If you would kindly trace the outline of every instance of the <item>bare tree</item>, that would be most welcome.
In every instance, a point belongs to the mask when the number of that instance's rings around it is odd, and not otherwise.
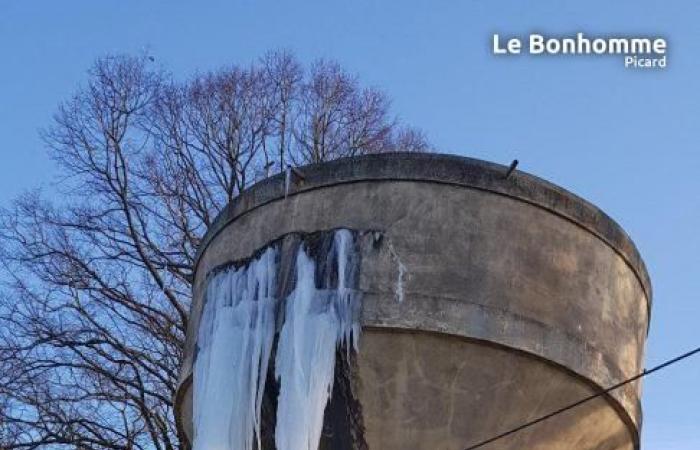
[[[359,89],[356,77],[349,75],[335,62],[319,61],[312,66],[309,79],[301,85],[302,95],[294,136],[298,149],[296,156],[303,161],[319,162],[345,155],[354,155],[364,152],[379,152],[387,142],[394,125],[388,118],[389,101],[382,92],[372,89]]]
[[[277,162],[279,170],[283,170],[291,153],[294,125],[294,118],[295,108],[298,104],[303,74],[301,66],[288,52],[270,52],[262,58],[262,71],[271,105],[271,115],[273,135],[277,141]]]
[[[375,89],[361,88],[357,79],[332,62],[318,61],[305,73],[300,63],[287,52],[272,52],[248,68],[234,67],[197,76],[183,83],[175,82],[145,57],[104,57],[95,63],[86,86],[60,106],[44,139],[63,176],[48,200],[39,192],[29,192],[0,213],[0,265],[4,287],[0,301],[0,449],[66,448],[83,449],[180,449],[185,447],[174,426],[172,403],[188,316],[193,265],[197,245],[218,211],[251,183],[291,164],[319,162],[343,156],[400,149],[424,152],[429,147],[421,132],[400,126],[390,114],[386,95]]]

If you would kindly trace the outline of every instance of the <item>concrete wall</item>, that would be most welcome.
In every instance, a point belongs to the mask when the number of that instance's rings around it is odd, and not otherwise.
[[[221,264],[250,257],[253,252],[287,233],[347,228],[383,232],[380,247],[364,246],[360,287],[364,292],[363,333],[358,358],[359,388],[367,439],[370,449],[460,449],[640,372],[649,317],[651,290],[648,275],[633,243],[617,224],[594,206],[554,185],[518,171],[506,179],[506,167],[469,159],[439,155],[393,154],[348,159],[302,169],[304,180],[296,179],[289,196],[284,196],[284,179],[276,177],[257,184],[224,210],[203,241],[196,272],[191,324],[177,401],[179,425],[191,434],[191,374],[194,343],[206,274]],[[632,384],[596,401],[487,448],[637,449],[641,416],[638,385]],[[404,302],[396,300],[397,258],[407,267]]]

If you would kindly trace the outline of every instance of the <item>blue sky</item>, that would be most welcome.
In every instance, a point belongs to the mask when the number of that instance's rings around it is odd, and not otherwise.
[[[57,103],[73,92],[95,57],[112,52],[140,52],[145,48],[178,77],[232,63],[247,63],[269,49],[287,47],[305,61],[323,56],[335,58],[369,84],[386,89],[393,99],[394,110],[406,121],[424,129],[438,148],[444,151],[506,163],[518,157],[520,168],[553,181],[597,204],[622,224],[636,242],[648,266],[654,284],[655,301],[647,351],[648,367],[700,344],[700,236],[700,152],[697,134],[700,124],[700,2],[690,0],[664,1],[541,0],[427,1],[313,1],[309,2],[233,1],[122,1],[118,2],[2,0],[0,10],[0,204],[5,204],[25,189],[50,183],[53,169],[36,131],[49,124]],[[668,68],[662,71],[636,71],[624,68],[621,57],[495,57],[489,53],[492,33],[523,36],[535,31],[551,34],[564,33],[662,35],[669,40]],[[700,401],[700,357],[651,376],[644,384],[645,421],[642,440],[646,449],[686,450],[700,448],[698,409]]]

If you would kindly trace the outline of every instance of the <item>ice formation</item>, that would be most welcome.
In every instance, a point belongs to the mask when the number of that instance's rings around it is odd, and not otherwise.
[[[343,345],[356,348],[360,330],[359,321],[360,296],[355,288],[358,261],[353,232],[343,229],[334,231],[329,245],[321,246],[322,254],[312,256],[303,243],[296,252],[293,289],[283,300],[276,299],[280,253],[274,245],[243,267],[227,269],[216,274],[209,281],[198,337],[198,350],[194,370],[194,450],[249,450],[260,446],[260,427],[261,405],[271,352],[276,332],[278,336],[274,374],[279,383],[275,440],[277,450],[317,450],[320,441],[324,412],[332,391],[337,347]],[[283,314],[281,330],[276,330],[277,314]]]
[[[193,449],[198,450],[241,450],[253,448],[254,436],[259,443],[261,404],[267,370],[275,332],[275,311],[276,267],[277,249],[270,248],[246,267],[228,269],[212,277],[207,287],[205,304],[200,324],[197,343],[198,351],[194,368],[194,436]]]
[[[286,199],[289,194],[292,176],[292,172],[291,165],[287,165],[287,167],[285,171],[285,178],[284,183],[285,181],[285,194],[284,196]]]

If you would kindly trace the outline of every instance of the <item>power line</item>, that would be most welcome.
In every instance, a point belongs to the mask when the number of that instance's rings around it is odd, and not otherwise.
[[[700,352],[700,346],[694,349],[681,355],[666,361],[650,369],[646,369],[642,372],[632,377],[607,388],[602,391],[584,398],[578,401],[516,427],[498,435],[480,442],[465,449],[466,450],[473,450],[479,448],[516,433],[572,409],[621,387],[644,377],[690,357]]]

